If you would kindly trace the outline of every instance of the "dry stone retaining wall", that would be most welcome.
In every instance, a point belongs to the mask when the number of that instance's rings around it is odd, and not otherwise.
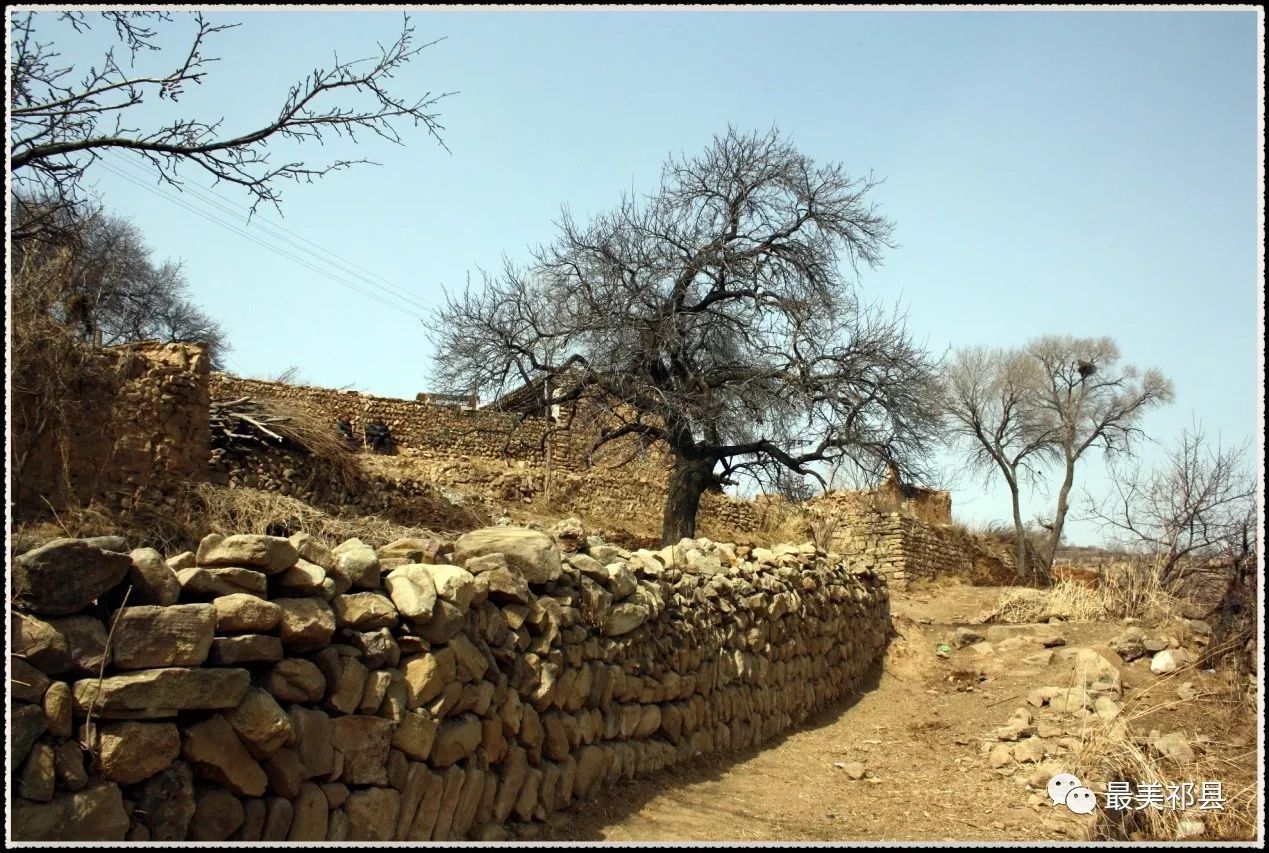
[[[933,525],[897,512],[861,512],[845,516],[833,532],[830,548],[845,557],[860,557],[888,580],[891,586],[902,590],[913,579],[930,579],[942,575],[956,575],[981,583],[1006,583],[1014,576],[1014,559],[1007,548],[949,525]]]
[[[19,840],[265,840],[269,841],[507,839],[516,823],[534,821],[621,782],[705,753],[740,749],[764,742],[857,687],[884,648],[889,629],[888,590],[878,574],[831,563],[808,546],[752,550],[693,539],[660,551],[623,551],[564,524],[556,538],[522,528],[485,528],[448,543],[404,539],[375,550],[355,539],[331,549],[311,537],[207,536],[196,552],[164,557],[149,548],[128,552],[122,539],[55,540],[14,560],[10,727],[15,786],[9,831]]]

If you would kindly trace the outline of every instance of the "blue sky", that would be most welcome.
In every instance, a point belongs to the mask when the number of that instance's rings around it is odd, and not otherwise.
[[[356,155],[381,163],[285,188],[281,224],[433,305],[442,291],[552,238],[561,204],[582,219],[613,204],[624,190],[649,191],[667,154],[697,152],[730,123],[744,130],[778,126],[809,156],[886,176],[874,199],[896,223],[897,248],[861,281],[866,295],[903,305],[912,329],[935,353],[968,344],[1018,345],[1039,334],[1112,335],[1130,363],[1160,368],[1176,382],[1176,402],[1144,422],[1150,436],[1168,442],[1196,418],[1228,442],[1256,437],[1260,409],[1257,18],[1252,11],[698,12],[414,11],[421,39],[443,37],[394,80],[398,92],[457,91],[438,106],[449,154],[419,131],[404,144],[334,142],[304,151],[315,162]],[[183,260],[196,299],[229,329],[232,370],[262,377],[296,364],[310,383],[407,398],[425,389],[431,346],[416,317],[347,289],[101,169],[91,178],[107,207],[139,224],[159,256]],[[225,116],[226,131],[251,128],[274,115],[290,83],[332,56],[365,56],[399,29],[399,11],[238,12],[211,16],[243,25],[214,37],[207,53],[222,58],[175,109],[146,107],[146,116]],[[952,482],[956,517],[970,522],[1008,516],[1004,492],[962,477]],[[102,34],[67,39],[51,28],[66,60],[92,62]],[[1084,465],[1079,484],[1097,492],[1106,486],[1100,458]],[[1068,530],[1075,544],[1098,541],[1096,528],[1075,519]],[[1029,515],[1050,509],[1052,498],[1037,494],[1025,507]],[[184,46],[188,25],[177,23],[165,43]],[[217,189],[245,211],[246,195],[224,186]]]

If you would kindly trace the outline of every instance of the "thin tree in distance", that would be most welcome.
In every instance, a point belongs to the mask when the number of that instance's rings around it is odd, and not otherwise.
[[[1038,337],[1019,349],[966,348],[957,352],[943,379],[952,439],[961,446],[971,469],[983,472],[998,470],[1009,487],[1012,503],[1017,567],[1039,581],[1047,581],[1063,535],[1077,464],[1090,450],[1099,449],[1109,458],[1130,453],[1145,413],[1172,400],[1172,383],[1159,372],[1121,364],[1121,353],[1112,339],[1050,335]],[[1020,495],[1023,485],[1038,485],[1053,466],[1061,471],[1055,510],[1050,520],[1038,520],[1047,533],[1041,546],[1032,548],[1022,517]]]

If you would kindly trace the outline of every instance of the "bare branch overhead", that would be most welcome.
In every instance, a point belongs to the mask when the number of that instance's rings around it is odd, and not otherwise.
[[[275,118],[257,127],[225,128],[225,118],[182,117],[157,127],[132,126],[140,121],[134,107],[156,100],[178,101],[191,86],[203,83],[217,57],[207,55],[209,40],[238,24],[213,24],[200,12],[191,13],[195,31],[167,71],[148,75],[135,69],[138,54],[160,53],[159,31],[187,18],[182,12],[100,12],[113,29],[118,43],[87,70],[65,61],[53,42],[41,39],[42,27],[54,15],[46,12],[28,12],[13,19],[10,169],[18,192],[25,198],[58,198],[72,205],[80,201],[80,186],[86,170],[108,150],[143,156],[157,169],[163,182],[181,186],[180,165],[193,165],[217,181],[239,185],[251,196],[253,212],[261,203],[278,204],[285,181],[306,181],[369,160],[340,158],[316,165],[300,160],[272,163],[268,146],[279,140],[324,144],[332,135],[355,139],[363,132],[400,145],[402,123],[422,127],[443,147],[436,105],[452,92],[403,95],[390,90],[391,78],[435,41],[418,44],[414,26],[407,14],[396,38],[373,55],[355,60],[334,59],[329,67],[317,67],[284,95]],[[75,34],[92,29],[95,18],[84,12],[66,12],[57,17]],[[118,49],[127,50],[127,60],[115,55]]]

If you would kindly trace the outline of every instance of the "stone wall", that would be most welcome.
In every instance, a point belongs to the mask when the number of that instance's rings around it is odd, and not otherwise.
[[[282,398],[306,404],[329,419],[333,428],[338,419],[347,419],[355,435],[363,435],[367,424],[378,422],[388,426],[397,446],[422,451],[440,458],[474,457],[510,461],[527,461],[541,466],[548,454],[552,470],[579,471],[589,467],[584,456],[593,433],[585,429],[564,430],[542,418],[518,416],[486,409],[473,409],[422,401],[374,396],[362,393],[241,378],[216,372],[210,381],[213,399],[232,399],[245,396]],[[615,442],[597,454],[594,461],[601,464],[618,462],[632,453],[632,443]],[[656,453],[646,453],[634,462],[659,466],[662,458]]]
[[[154,503],[184,482],[205,479],[210,444],[209,415],[209,360],[202,344],[165,344],[149,341],[102,348],[95,354],[100,363],[100,381],[77,398],[57,401],[70,411],[71,428],[66,435],[35,429],[13,438],[25,458],[14,478],[19,507],[39,511],[52,507],[55,511],[75,502],[86,504],[94,501],[125,508],[140,502]],[[39,418],[14,417],[14,424],[38,424]]]
[[[196,551],[167,557],[148,549],[127,552],[122,539],[56,540],[14,559],[10,729],[15,788],[9,826],[15,840],[255,841],[509,840],[517,828],[621,783],[705,753],[741,750],[766,741],[854,690],[883,651],[889,631],[888,590],[877,574],[830,563],[807,546],[752,550],[692,539],[658,552],[620,550],[565,524],[555,537],[519,528],[489,528],[463,535],[454,544],[405,539],[376,550],[351,539],[331,549],[311,537],[208,536]]]
[[[1014,561],[1008,547],[998,542],[969,533],[951,524],[932,524],[896,511],[886,512],[860,505],[853,510],[842,514],[832,531],[829,548],[845,557],[862,557],[895,588],[903,589],[911,579],[931,579],[941,576],[958,576],[974,583],[991,585],[1008,583],[1014,580]]]

